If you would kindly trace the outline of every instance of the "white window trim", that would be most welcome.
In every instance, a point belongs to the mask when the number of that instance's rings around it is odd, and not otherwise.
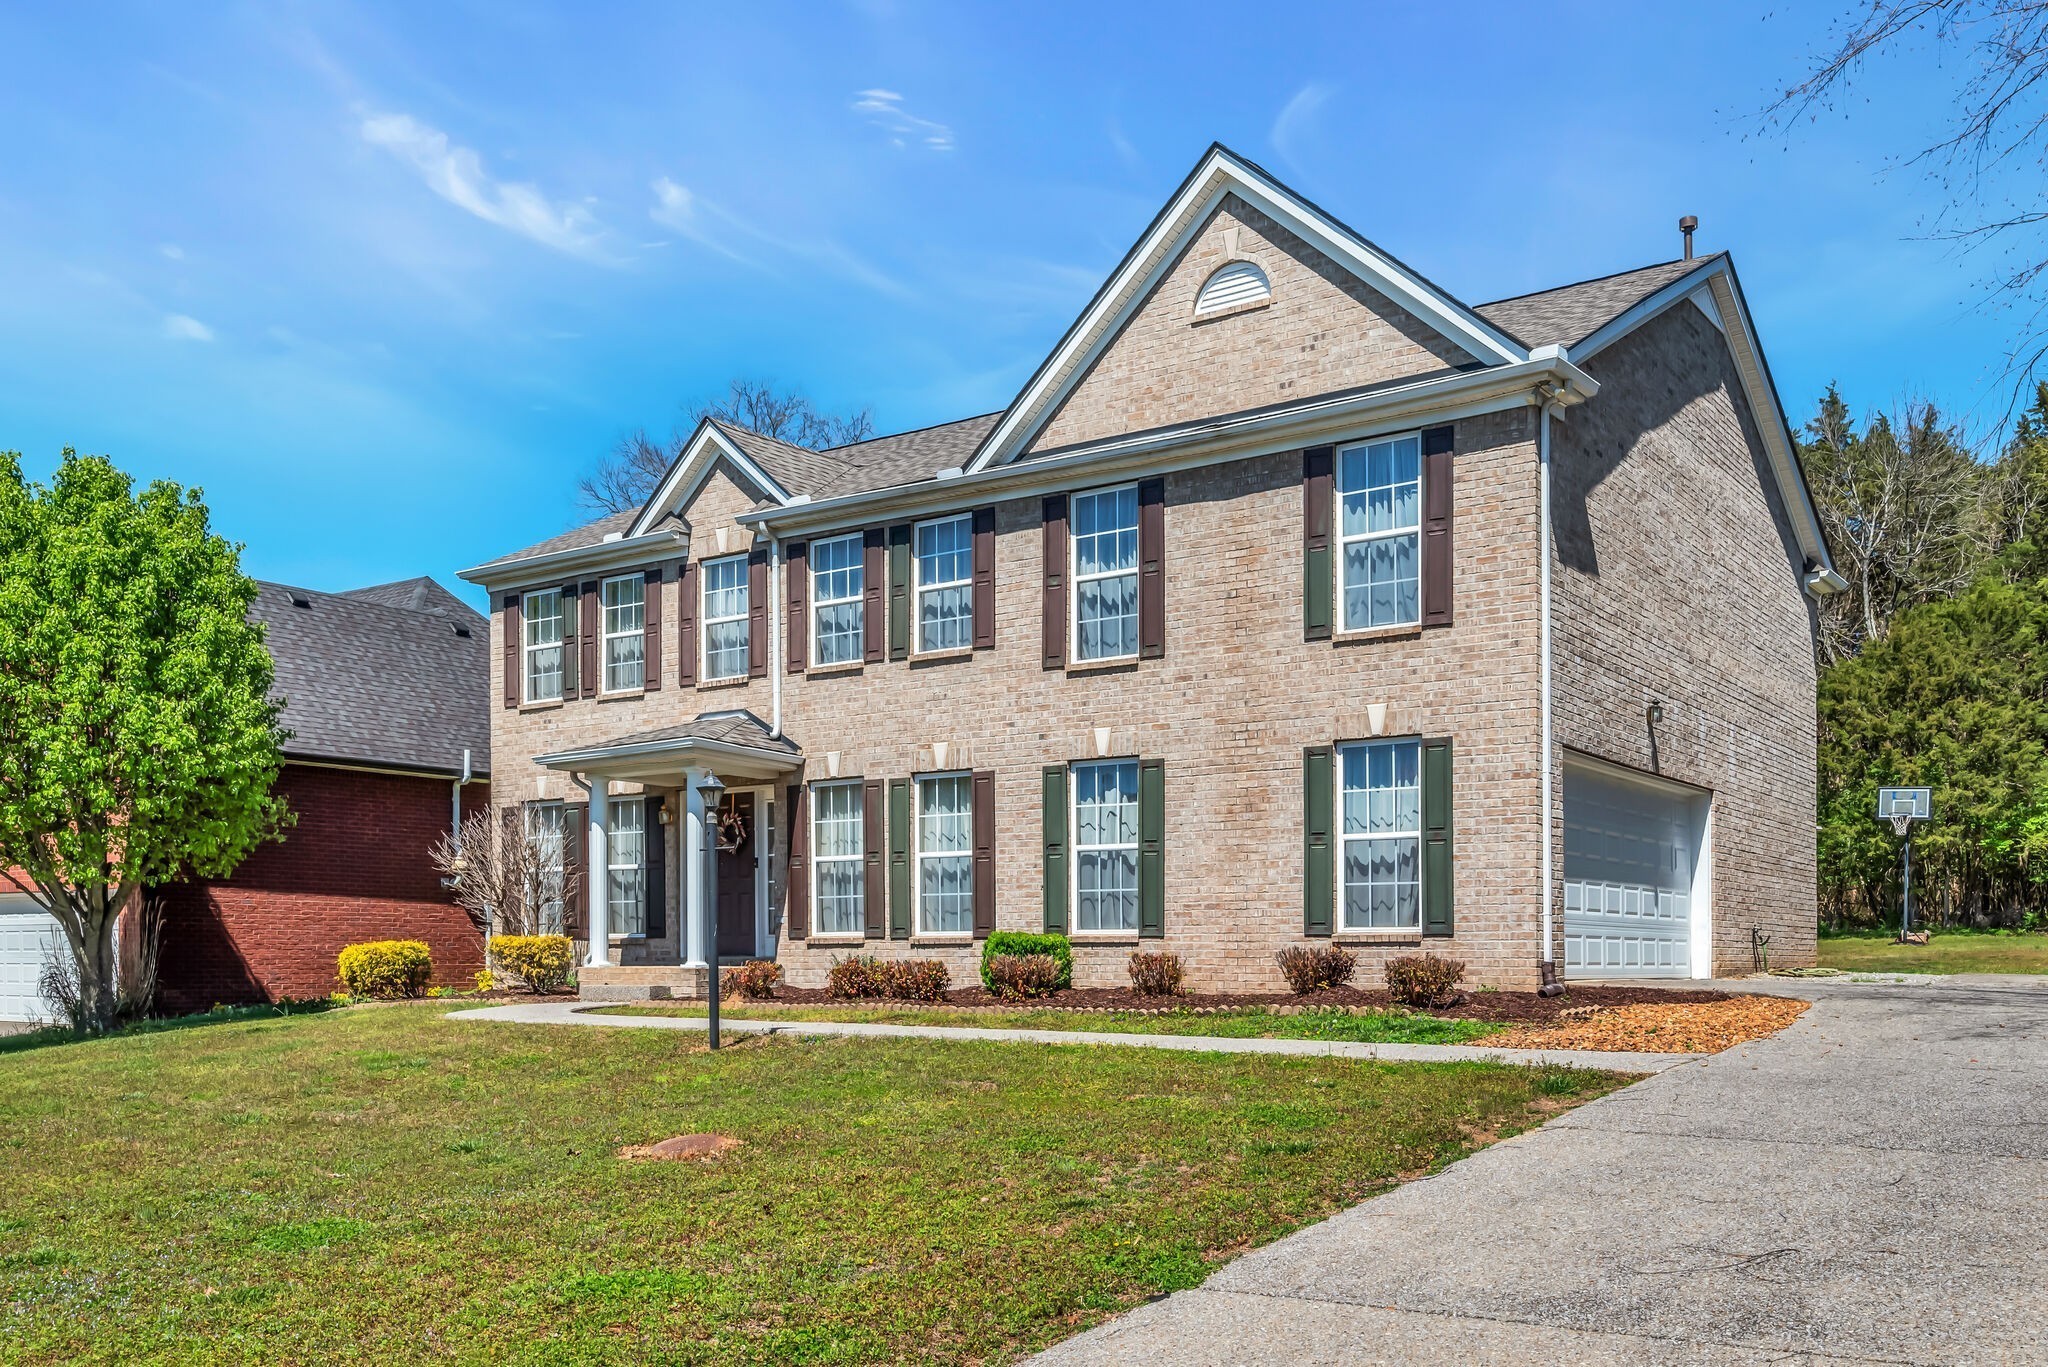
[[[566,637],[566,603],[560,588],[526,591],[521,597],[521,700],[527,703],[548,703],[564,701],[566,694],[568,641]],[[557,692],[551,697],[537,697],[532,694],[532,654],[550,647],[531,644],[530,627],[535,618],[531,607],[535,599],[552,593],[556,599],[555,617],[558,624],[558,636],[553,648],[560,650],[562,655],[557,671]]]
[[[750,639],[745,650],[747,657],[737,674],[711,674],[709,663],[711,656],[711,626],[736,621],[744,623],[749,621],[752,606],[749,600],[737,616],[714,617],[709,613],[710,571],[711,566],[739,562],[742,566],[742,596],[750,599],[750,584],[747,567],[748,554],[741,554],[707,559],[700,564],[698,652],[699,678],[705,683],[720,683],[748,678],[752,664]]]
[[[1074,516],[1074,504],[1079,498],[1112,495],[1128,489],[1132,491],[1138,511],[1133,527],[1134,534],[1140,537],[1137,563],[1129,570],[1098,572],[1086,577],[1091,582],[1130,576],[1134,582],[1134,590],[1142,592],[1143,553],[1142,544],[1143,503],[1134,497],[1139,484],[1133,482],[1079,491],[1069,496],[1067,541],[1068,571],[1068,660],[1075,665],[1094,666],[1134,661],[1140,658],[1140,649],[1136,644],[1128,653],[1083,659],[1079,652],[1079,637],[1082,576],[1078,568],[1078,536]]]
[[[1335,746],[1332,768],[1335,859],[1333,933],[1341,937],[1392,937],[1413,938],[1421,935],[1425,913],[1422,819],[1426,801],[1420,737],[1393,736],[1341,742]],[[1344,831],[1344,757],[1348,751],[1406,744],[1416,747],[1417,824],[1413,832],[1395,831],[1350,835]],[[1353,841],[1413,838],[1416,843],[1416,919],[1412,926],[1347,926],[1345,918],[1347,904],[1346,887],[1347,846]]]
[[[636,795],[619,797],[612,803],[611,828],[607,833],[605,894],[612,939],[634,940],[646,938],[648,841],[660,837],[658,823],[648,823],[644,799]],[[612,874],[622,871],[631,871],[640,873],[639,931],[626,931],[621,929],[626,923],[620,907],[612,901]],[[619,813],[628,808],[638,809],[640,823],[640,856],[634,863],[621,862],[616,855],[621,842],[610,837],[618,833]]]
[[[809,932],[812,939],[853,940],[865,938],[866,915],[865,898],[865,781],[857,779],[813,782],[810,786],[806,811],[809,870]],[[819,916],[820,866],[826,863],[851,863],[855,872],[854,885],[859,892],[860,923],[854,931],[822,930]],[[854,826],[857,847],[851,856],[820,856],[818,837],[819,810],[816,799],[819,791],[828,788],[849,788],[856,794]]]
[[[975,632],[973,591],[974,567],[973,512],[966,512],[927,519],[913,524],[911,553],[913,588],[911,611],[912,654],[916,655],[945,654],[972,648]],[[925,592],[964,587],[968,594],[968,638],[967,645],[926,649],[922,643],[922,600]],[[922,579],[923,561],[917,551],[919,534],[925,528],[950,523],[967,523],[967,572],[963,578],[929,583]]]
[[[628,574],[608,577],[600,582],[597,603],[599,618],[599,692],[613,697],[644,692],[648,663],[644,646],[641,659],[642,678],[640,684],[616,689],[609,686],[610,666],[610,645],[615,640],[623,640],[638,636],[644,641],[647,607],[645,574]],[[610,607],[606,602],[606,590],[613,584],[638,582],[642,588],[640,628],[613,632],[609,626]]]
[[[1080,927],[1080,879],[1082,846],[1080,838],[1078,770],[1114,765],[1130,765],[1136,780],[1133,786],[1133,804],[1138,810],[1133,825],[1134,836],[1129,844],[1089,845],[1084,848],[1093,851],[1129,849],[1135,868],[1141,865],[1142,832],[1138,828],[1142,820],[1142,763],[1138,756],[1109,756],[1093,760],[1069,762],[1067,818],[1070,837],[1068,906],[1070,938],[1124,940],[1139,936],[1143,920],[1143,897],[1140,889],[1137,921],[1128,929],[1084,929]]]
[[[1333,462],[1333,495],[1331,505],[1335,552],[1332,558],[1333,594],[1338,635],[1384,631],[1402,631],[1420,626],[1422,620],[1421,581],[1422,531],[1426,493],[1426,463],[1421,452],[1422,436],[1419,428],[1390,433],[1377,434],[1337,446]],[[1416,521],[1412,528],[1346,535],[1343,530],[1344,488],[1342,477],[1346,453],[1375,445],[1388,444],[1411,438],[1417,442]],[[1348,620],[1348,597],[1345,590],[1345,566],[1350,545],[1413,536],[1416,546],[1417,584],[1417,614],[1412,621],[1353,626]]]
[[[807,665],[813,668],[843,668],[862,663],[865,650],[857,649],[851,660],[826,662],[817,659],[817,647],[820,636],[818,628],[818,612],[821,607],[838,606],[850,602],[857,607],[863,641],[866,632],[865,609],[866,568],[864,554],[864,539],[861,532],[813,540],[806,561],[809,618],[806,633]],[[853,542],[861,575],[861,588],[847,598],[824,598],[817,592],[818,573],[815,569],[817,547],[839,542]]]
[[[914,915],[914,934],[921,939],[971,940],[974,932],[972,894],[974,847],[973,823],[974,815],[971,771],[956,770],[914,775],[912,781],[912,867]],[[964,859],[967,865],[970,889],[968,927],[964,930],[939,930],[926,927],[922,869],[926,858],[939,859]],[[926,851],[922,845],[924,783],[937,780],[960,780],[967,784],[968,843],[966,850],[954,852]]]
[[[523,804],[522,831],[528,840],[552,839],[553,857],[547,869],[558,890],[565,891],[567,864],[567,837],[566,804],[560,800],[535,800]],[[537,912],[540,934],[562,934],[566,923],[565,897],[557,897],[553,902],[544,904]],[[555,908],[551,918],[546,908],[550,904]]]

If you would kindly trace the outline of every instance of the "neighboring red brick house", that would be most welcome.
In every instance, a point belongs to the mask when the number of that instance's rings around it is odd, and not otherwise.
[[[298,819],[280,842],[260,846],[230,878],[168,887],[158,1002],[168,1014],[203,1009],[215,1004],[323,996],[335,989],[336,955],[347,944],[377,938],[415,938],[432,946],[437,983],[466,983],[482,963],[482,940],[428,861],[428,850],[452,825],[454,797],[468,757],[470,781],[459,787],[465,812],[488,806],[489,738],[486,620],[432,581],[425,578],[331,595],[263,583],[252,613],[265,624],[289,737],[278,787]]]

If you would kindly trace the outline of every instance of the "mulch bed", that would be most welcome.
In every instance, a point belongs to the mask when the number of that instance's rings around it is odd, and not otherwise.
[[[1225,1009],[1258,1006],[1366,1010],[1400,1010],[1387,992],[1347,987],[1306,994],[1286,992],[1227,994],[1192,994],[1178,998],[1146,997],[1127,988],[1070,988],[1022,1003],[998,998],[980,986],[951,990],[942,1004],[868,999],[855,1002],[831,996],[826,990],[779,986],[772,1001],[751,1001],[729,995],[723,1000],[730,1006],[815,1005],[852,1005],[924,1008],[944,1006],[971,1009],[1120,1011],[1153,1013]],[[1458,1005],[1423,1013],[1445,1018],[1536,1024],[1555,1022],[1564,1010],[1574,1007],[1614,1007],[1642,1003],[1709,1003],[1729,1000],[1725,992],[1613,986],[1574,986],[1557,997],[1545,998],[1534,992],[1474,992]]]
[[[1486,1046],[1601,1051],[1692,1053],[1712,1053],[1769,1036],[1790,1025],[1810,1004],[1791,998],[1745,995],[1712,1002],[1692,1003],[1665,1001],[1620,1005],[1549,1024],[1529,1024],[1487,1037]]]

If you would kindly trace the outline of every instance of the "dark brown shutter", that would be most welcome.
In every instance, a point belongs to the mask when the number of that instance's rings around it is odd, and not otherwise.
[[[805,940],[808,936],[808,919],[810,888],[808,848],[809,829],[807,784],[788,784],[785,808],[788,823],[787,842],[785,933],[789,940]]]
[[[1452,621],[1453,562],[1452,557],[1453,466],[1454,428],[1442,425],[1422,432],[1422,479],[1423,503],[1420,579],[1421,619],[1423,626],[1449,626]]]
[[[1164,479],[1148,479],[1139,484],[1138,544],[1140,561],[1138,611],[1140,658],[1161,658],[1164,652]]]
[[[807,598],[808,584],[807,543],[795,542],[788,547],[785,563],[787,624],[787,670],[791,673],[803,673],[807,663]]]
[[[502,614],[503,650],[503,705],[507,708],[516,708],[520,705],[523,686],[523,670],[521,666],[521,651],[523,644],[523,600],[519,593],[505,595]]]
[[[644,646],[643,657],[644,687],[646,691],[658,691],[661,687],[661,619],[664,570],[656,568],[646,571],[644,597]]]
[[[1332,637],[1334,614],[1334,564],[1331,544],[1334,489],[1334,448],[1330,446],[1307,448],[1303,453],[1304,554],[1303,563],[1303,623],[1305,640],[1326,640]]]
[[[563,908],[564,933],[574,937],[582,934],[585,930],[588,880],[585,869],[588,847],[588,807],[586,803],[571,803],[564,806],[563,829],[563,857],[564,875]]]
[[[992,507],[974,510],[972,525],[972,593],[971,600],[973,649],[992,649],[995,642],[995,511]]]
[[[562,672],[561,695],[564,700],[575,698],[578,694],[582,676],[579,625],[582,616],[580,590],[576,583],[561,585],[560,594],[562,621]]]
[[[769,672],[770,646],[768,628],[768,554],[765,547],[757,547],[748,554],[748,602],[749,624],[747,677],[764,678]]]
[[[666,901],[667,884],[665,827],[659,822],[665,799],[657,794],[644,798],[643,841],[645,871],[644,892],[644,935],[649,938],[663,938],[667,935]]]
[[[603,629],[603,619],[599,602],[599,587],[596,581],[586,581],[582,586],[581,631],[581,697],[593,698],[598,690],[600,679],[599,647]]]
[[[864,938],[884,938],[887,933],[884,784],[879,780],[870,780],[863,783]]]
[[[1063,494],[1046,497],[1043,504],[1043,578],[1042,613],[1043,669],[1060,669],[1065,667],[1068,632],[1068,497]]]
[[[678,683],[684,687],[694,686],[697,679],[698,655],[698,624],[700,604],[698,561],[686,561],[678,574]]]
[[[993,771],[975,771],[971,777],[971,812],[973,851],[972,874],[972,918],[974,938],[984,939],[995,929],[995,800]]]
[[[885,589],[884,553],[886,532],[884,528],[870,528],[863,533],[863,658],[865,663],[879,663],[884,660],[886,651]]]

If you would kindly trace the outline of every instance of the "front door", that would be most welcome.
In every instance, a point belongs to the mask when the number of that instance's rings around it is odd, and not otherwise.
[[[716,951],[719,958],[747,958],[756,954],[756,877],[759,844],[755,827],[755,797],[751,792],[722,794],[717,806]]]

